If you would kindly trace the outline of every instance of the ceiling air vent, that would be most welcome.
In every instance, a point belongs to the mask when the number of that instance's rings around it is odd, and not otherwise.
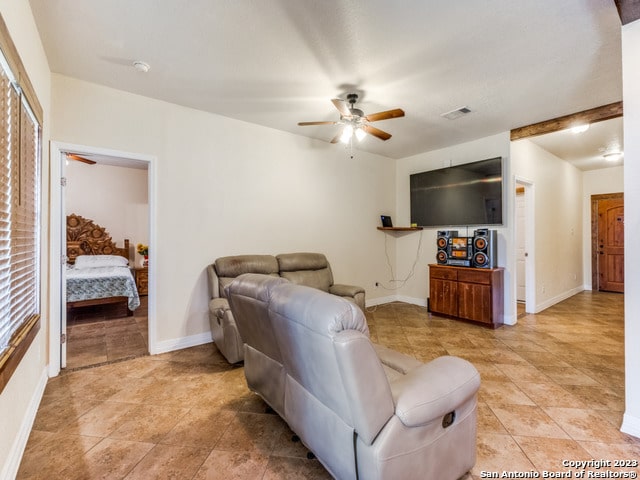
[[[461,117],[471,113],[471,111],[468,107],[464,106],[454,110],[452,110],[448,112],[442,113],[441,116],[450,120],[454,120]]]

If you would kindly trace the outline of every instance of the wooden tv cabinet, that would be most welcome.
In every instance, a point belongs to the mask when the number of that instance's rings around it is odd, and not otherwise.
[[[434,264],[429,264],[429,311],[442,315],[483,325],[492,328],[496,328],[502,325],[504,321],[504,269],[501,267],[489,269],[451,266]]]

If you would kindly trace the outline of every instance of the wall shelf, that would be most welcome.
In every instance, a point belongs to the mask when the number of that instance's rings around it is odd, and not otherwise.
[[[423,227],[377,227],[378,230],[385,231],[418,231],[423,230]]]

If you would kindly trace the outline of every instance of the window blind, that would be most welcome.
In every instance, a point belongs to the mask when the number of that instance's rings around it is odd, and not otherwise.
[[[0,353],[7,349],[12,332],[16,327],[11,319],[11,299],[10,295],[11,275],[11,205],[12,161],[16,148],[13,141],[17,136],[17,121],[12,121],[16,116],[13,105],[16,101],[16,94],[6,73],[3,68],[1,73],[0,128],[0,145],[2,156],[2,163],[0,167]]]
[[[39,214],[39,149],[40,127],[28,104],[10,77],[10,73],[3,64],[0,74],[0,152],[2,159],[0,167],[0,355],[9,349],[14,336],[20,327],[39,314]]]

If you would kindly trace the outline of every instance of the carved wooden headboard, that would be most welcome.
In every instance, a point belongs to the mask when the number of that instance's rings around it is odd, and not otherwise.
[[[99,226],[91,220],[75,214],[67,215],[67,225],[66,238],[68,263],[73,264],[77,256],[82,255],[119,255],[129,259],[129,239],[124,239],[124,248],[120,248],[113,242],[111,237],[104,227]]]

